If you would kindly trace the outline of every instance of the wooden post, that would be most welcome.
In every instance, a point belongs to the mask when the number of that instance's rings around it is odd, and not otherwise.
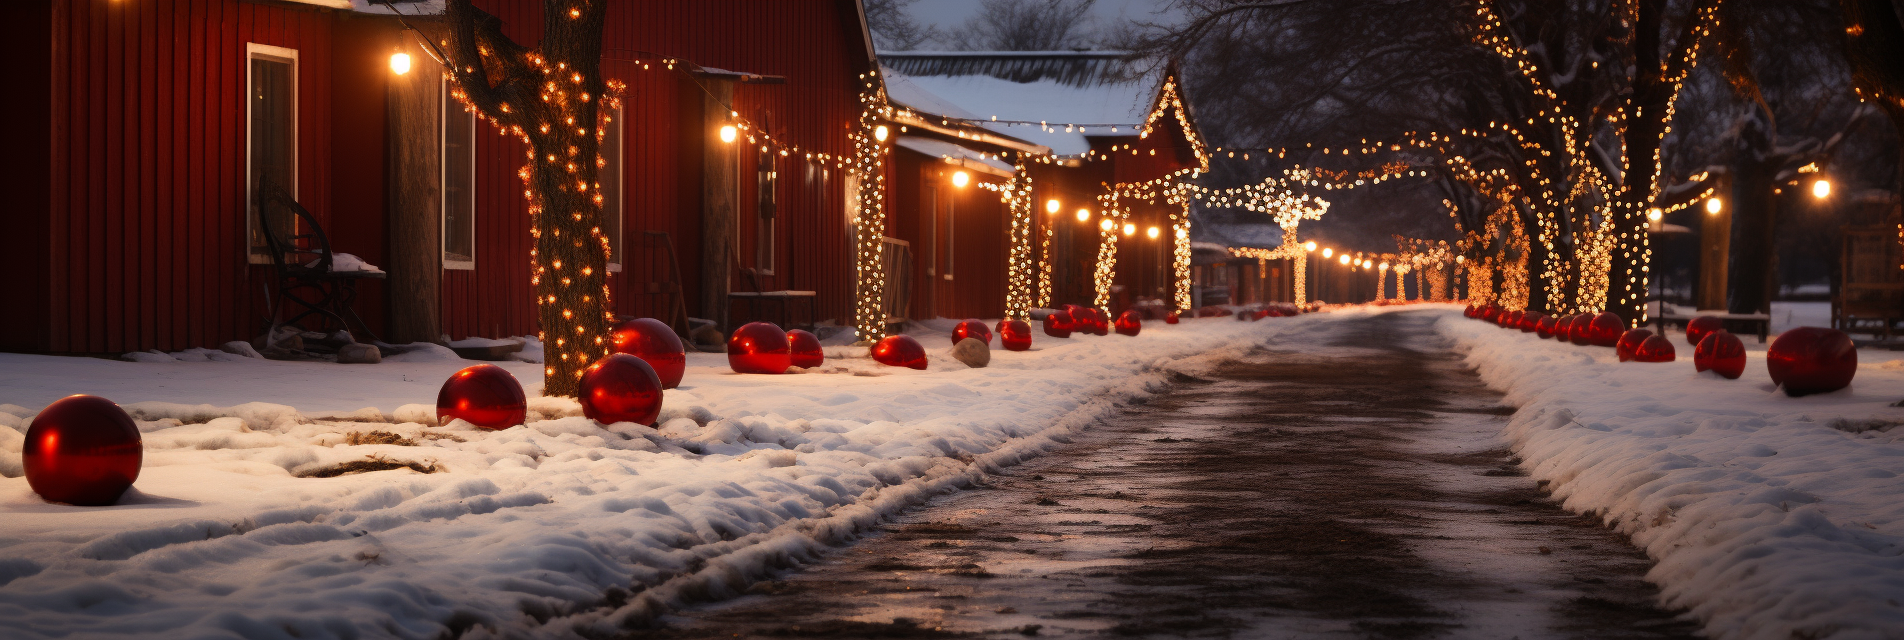
[[[1719,212],[1714,213],[1707,209],[1705,202],[1694,205],[1701,213],[1700,250],[1700,270],[1695,302],[1697,308],[1702,310],[1727,308],[1728,274],[1728,258],[1730,250],[1732,211],[1732,204],[1721,197],[1722,206]],[[1730,194],[1729,185],[1723,180],[1712,191],[1716,194]]]
[[[703,95],[704,129],[702,133],[706,151],[703,155],[702,273],[701,278],[702,309],[725,331],[733,328],[726,327],[732,272],[735,259],[733,255],[737,221],[737,187],[736,148],[746,143],[738,137],[734,143],[724,142],[720,136],[721,126],[734,123],[730,116],[734,85],[732,81],[704,78],[702,82],[707,90]]]
[[[388,122],[389,166],[387,325],[384,339],[396,344],[439,341],[443,335],[441,317],[442,244],[441,143],[442,69],[412,35],[406,32],[399,47],[410,56],[413,67],[409,73],[389,76]]]

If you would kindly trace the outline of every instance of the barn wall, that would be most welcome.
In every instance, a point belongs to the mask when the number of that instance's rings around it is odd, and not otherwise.
[[[331,14],[322,10],[230,0],[177,0],[170,2],[117,2],[110,0],[65,0],[53,3],[50,122],[53,133],[48,234],[52,261],[46,351],[112,353],[143,349],[178,349],[249,337],[260,329],[264,315],[261,292],[267,270],[245,264],[244,98],[247,41],[300,50],[298,163],[299,197],[327,226],[331,209]]]
[[[9,309],[0,315],[0,351],[45,351],[49,334],[48,307],[53,256],[49,240],[50,205],[49,198],[51,143],[55,134],[43,126],[16,126],[0,129],[0,148],[8,149],[0,163],[0,190],[8,195],[7,232],[0,234],[0,273],[8,274],[0,288]],[[13,63],[0,68],[0,82],[14,91],[8,100],[0,101],[0,119],[16,123],[48,123],[51,115],[51,57],[53,37],[51,4],[42,2],[19,2],[0,5],[0,20],[15,27],[10,37],[0,42],[0,56]]]

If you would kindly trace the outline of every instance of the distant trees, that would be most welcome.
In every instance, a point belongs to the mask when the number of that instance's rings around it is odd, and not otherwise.
[[[1047,51],[1091,48],[1094,44],[1089,19],[1089,12],[1096,0],[983,0],[978,13],[962,25],[951,30],[944,38],[953,49],[975,51]]]
[[[866,19],[877,49],[892,51],[917,50],[936,40],[942,35],[935,26],[922,26],[910,15],[908,8],[920,0],[865,0],[863,4]]]

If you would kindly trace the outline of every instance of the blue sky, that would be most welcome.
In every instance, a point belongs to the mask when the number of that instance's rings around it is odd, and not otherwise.
[[[981,0],[922,0],[911,5],[910,10],[915,19],[923,25],[938,25],[942,30],[955,27],[963,23],[978,10]],[[1162,17],[1156,13],[1170,5],[1169,0],[1098,0],[1093,7],[1091,14],[1101,24],[1135,21],[1162,21]]]

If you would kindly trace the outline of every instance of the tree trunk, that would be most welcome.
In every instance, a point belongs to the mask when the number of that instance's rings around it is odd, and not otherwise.
[[[1779,166],[1775,163],[1747,158],[1741,161],[1732,173],[1732,203],[1734,230],[1731,282],[1732,288],[1728,310],[1732,313],[1770,313],[1769,305],[1775,286],[1776,263],[1775,232],[1777,217],[1777,198],[1774,181]]]
[[[1699,309],[1727,309],[1728,277],[1728,264],[1733,226],[1732,222],[1736,199],[1729,203],[1724,204],[1718,213],[1707,212],[1703,214],[1700,235],[1700,261],[1699,284],[1696,291],[1695,306]],[[1729,200],[1736,195],[1729,192],[1730,179],[1720,188],[1715,188],[1714,193],[1726,193]]]
[[[1696,2],[1672,51],[1662,58],[1660,31],[1664,20],[1665,0],[1642,0],[1639,4],[1634,39],[1634,79],[1627,110],[1629,121],[1623,140],[1625,172],[1612,212],[1613,218],[1610,231],[1616,244],[1612,256],[1607,297],[1608,310],[1620,316],[1631,327],[1645,321],[1652,249],[1647,231],[1656,174],[1659,170],[1658,151],[1671,117],[1669,109],[1678,88],[1676,78],[1685,72],[1689,52],[1697,48],[1704,25],[1703,13],[1710,10],[1710,2]]]
[[[387,298],[387,326],[384,338],[394,343],[435,342],[442,338],[440,283],[442,279],[442,246],[441,139],[441,68],[406,31],[401,47],[417,65],[411,73],[392,77],[388,96],[390,173],[389,240]]]
[[[701,298],[703,311],[724,331],[732,331],[727,325],[733,266],[737,263],[733,254],[737,232],[738,206],[736,148],[739,142],[725,143],[719,137],[720,125],[728,121],[733,92],[733,82],[705,79],[702,106],[703,119],[702,228]]]

